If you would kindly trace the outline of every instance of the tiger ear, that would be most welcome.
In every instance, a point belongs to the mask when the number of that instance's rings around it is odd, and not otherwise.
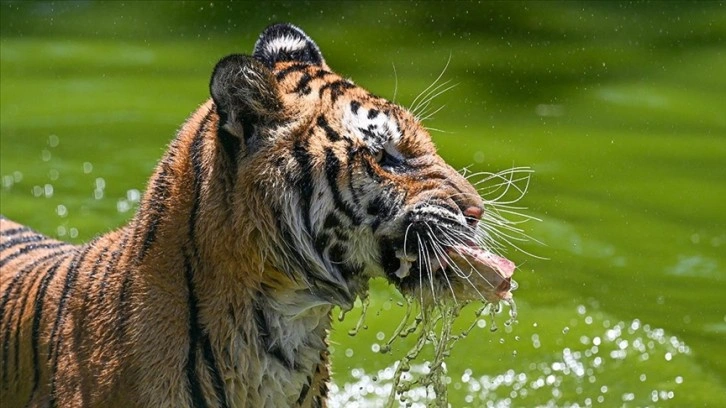
[[[254,58],[243,55],[230,55],[219,61],[214,69],[210,83],[210,92],[220,118],[220,128],[247,142],[255,133],[255,128],[261,124],[272,123],[282,118],[282,102],[278,93],[277,82],[271,71]]]
[[[276,24],[270,26],[263,31],[255,45],[253,55],[257,59],[267,67],[272,69],[277,62],[297,62],[320,66],[326,66],[324,59],[320,50],[310,37],[305,34],[300,28],[290,24]]]

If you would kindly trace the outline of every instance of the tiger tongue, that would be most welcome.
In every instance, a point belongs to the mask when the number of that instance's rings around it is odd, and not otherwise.
[[[476,284],[477,292],[483,296],[488,302],[498,302],[499,300],[512,299],[511,290],[516,286],[511,279],[516,265],[511,261],[485,250],[476,247],[464,246],[462,245],[449,248],[448,252],[451,259],[461,270],[465,274],[471,271],[476,271],[476,275],[471,278],[473,282],[480,282]]]
[[[497,272],[504,279],[509,278],[514,274],[515,264],[511,261],[505,258],[499,256],[489,251],[486,251],[476,247],[459,245],[451,248],[451,251],[456,252],[477,263],[482,264],[492,270]]]

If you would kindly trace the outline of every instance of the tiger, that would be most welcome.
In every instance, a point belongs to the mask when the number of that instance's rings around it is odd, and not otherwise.
[[[476,188],[438,155],[428,131],[410,110],[375,95],[330,70],[315,42],[297,26],[284,23],[268,26],[258,38],[251,55],[235,54],[222,58],[214,67],[209,85],[210,96],[182,125],[153,172],[134,216],[126,225],[79,246],[58,241],[4,217],[0,218],[0,339],[1,345],[0,402],[7,407],[326,407],[329,394],[330,356],[328,341],[334,306],[346,310],[369,289],[369,280],[381,276],[400,291],[430,303],[447,299],[496,301],[509,298],[514,263],[490,250],[480,224],[485,208]]]

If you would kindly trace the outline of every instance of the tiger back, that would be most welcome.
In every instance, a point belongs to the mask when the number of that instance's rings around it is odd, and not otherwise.
[[[0,339],[1,345],[0,402],[9,407],[325,407],[329,377],[327,340],[333,307],[350,308],[372,277],[384,277],[401,291],[429,304],[447,298],[496,301],[508,298],[514,264],[489,250],[490,238],[479,223],[485,208],[475,188],[437,154],[432,140],[417,118],[405,109],[370,93],[331,71],[316,44],[298,28],[285,23],[268,27],[260,36],[251,55],[230,55],[215,66],[210,83],[211,99],[200,106],[179,130],[151,177],[135,216],[124,226],[78,247],[51,239],[5,218],[0,219]]]

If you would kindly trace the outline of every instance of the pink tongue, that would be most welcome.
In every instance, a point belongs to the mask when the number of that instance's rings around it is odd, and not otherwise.
[[[488,251],[485,251],[475,247],[463,246],[455,246],[452,250],[473,259],[475,261],[484,265],[500,274],[502,278],[509,278],[514,274],[515,265],[513,262],[505,258],[499,256]]]

